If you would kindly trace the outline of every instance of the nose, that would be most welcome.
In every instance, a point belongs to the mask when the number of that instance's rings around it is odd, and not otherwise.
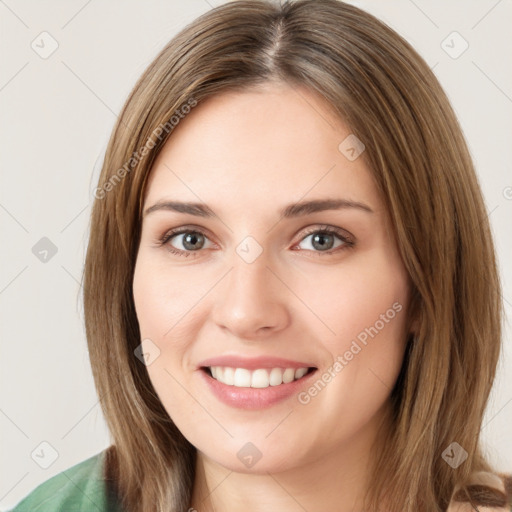
[[[246,340],[257,339],[273,335],[286,327],[290,321],[290,315],[286,304],[287,290],[284,284],[275,276],[275,270],[268,267],[268,262],[263,253],[253,263],[248,263],[235,254],[233,258],[233,265],[222,286],[218,287],[212,312],[213,321],[221,328],[237,338]]]

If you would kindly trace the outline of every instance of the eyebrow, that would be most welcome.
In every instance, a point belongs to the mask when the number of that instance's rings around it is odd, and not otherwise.
[[[369,213],[375,213],[372,209],[364,203],[343,199],[323,199],[321,200],[313,200],[289,204],[279,212],[281,217],[286,218],[294,218],[328,210],[336,210],[354,208]],[[160,201],[146,209],[143,215],[144,217],[156,211],[171,211],[209,218],[216,217],[215,212],[207,205],[202,203],[171,201]]]

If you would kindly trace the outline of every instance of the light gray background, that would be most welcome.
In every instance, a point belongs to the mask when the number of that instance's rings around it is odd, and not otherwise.
[[[47,2],[0,0],[0,120],[0,164],[1,168],[0,213],[2,260],[0,271],[1,351],[0,440],[1,444],[0,507],[9,508],[41,482],[107,447],[110,442],[93,385],[84,335],[80,285],[92,195],[106,143],[120,108],[139,75],[160,49],[181,28],[198,15],[223,2],[205,1],[52,0]],[[434,70],[448,94],[460,120],[477,167],[496,240],[504,288],[505,310],[509,321],[512,302],[511,278],[512,160],[512,39],[511,34],[512,4],[511,0],[388,0],[351,1],[379,17],[409,40]],[[503,361],[482,432],[492,460],[503,470],[512,471],[512,368],[511,331],[507,322]],[[59,251],[43,263],[32,253],[32,247],[43,237],[48,237]],[[51,48],[51,40],[41,32],[46,31],[58,42],[58,49],[45,60],[31,48],[32,41],[40,53]],[[463,49],[464,41],[452,31],[458,32],[470,47],[457,58],[452,58]],[[52,464],[52,449],[39,443],[48,442],[59,455]]]

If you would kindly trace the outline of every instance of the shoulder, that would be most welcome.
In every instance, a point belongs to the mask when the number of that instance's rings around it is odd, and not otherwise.
[[[480,471],[472,474],[470,480],[465,488],[456,488],[452,496],[447,512],[472,512],[475,510],[479,510],[483,512],[508,512],[512,510],[512,475]],[[471,501],[467,498],[471,496]]]
[[[55,512],[59,511],[78,512],[94,510],[100,512],[122,512],[117,503],[110,497],[106,487],[106,482],[103,476],[104,461],[106,450],[95,455],[59,473],[42,483],[14,507],[10,512]]]

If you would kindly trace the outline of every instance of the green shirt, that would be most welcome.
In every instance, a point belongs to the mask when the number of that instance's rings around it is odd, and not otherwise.
[[[105,450],[65,470],[42,483],[9,512],[123,512],[115,497],[109,493],[103,475],[103,470]]]

